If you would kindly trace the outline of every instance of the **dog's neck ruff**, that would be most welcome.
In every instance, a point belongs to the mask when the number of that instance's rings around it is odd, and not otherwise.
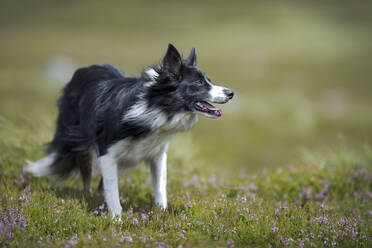
[[[149,107],[145,100],[141,100],[133,105],[129,110],[123,117],[122,122],[133,122],[142,123],[150,127],[153,132],[157,131],[162,132],[167,132],[174,133],[183,132],[188,130],[194,126],[198,120],[197,114],[185,111],[174,115],[170,117],[161,109],[156,107]]]

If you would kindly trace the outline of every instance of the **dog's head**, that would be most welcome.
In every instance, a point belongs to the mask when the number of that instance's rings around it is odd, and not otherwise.
[[[151,71],[156,74],[156,81],[149,93],[149,96],[155,104],[164,108],[169,111],[177,111],[184,110],[206,116],[212,118],[217,118],[221,117],[222,111],[209,103],[217,103],[222,104],[227,102],[233,97],[234,92],[227,88],[213,84],[208,76],[197,67],[196,53],[193,47],[190,54],[186,59],[182,59],[181,55],[173,45],[169,44],[167,51],[163,59],[162,65],[158,68]]]

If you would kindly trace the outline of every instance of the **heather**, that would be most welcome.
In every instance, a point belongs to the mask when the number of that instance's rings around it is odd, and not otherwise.
[[[35,148],[26,141],[34,139],[32,134],[21,140],[20,144],[1,142],[2,152],[0,182],[0,239],[3,247],[31,247],[40,246],[77,247],[89,246],[98,247],[130,246],[135,247],[183,247],[206,246],[229,247],[263,246],[278,247],[368,247],[372,245],[371,227],[372,209],[372,152],[367,146],[361,154],[336,153],[325,155],[312,155],[313,160],[278,168],[274,170],[261,170],[253,174],[247,174],[243,170],[234,177],[211,173],[193,162],[194,158],[188,158],[175,154],[171,155],[169,165],[168,184],[170,208],[165,212],[160,211],[153,203],[152,190],[149,179],[149,170],[143,165],[126,172],[120,176],[120,187],[123,216],[121,222],[112,222],[100,193],[83,194],[81,181],[76,173],[64,183],[55,179],[35,178],[23,172],[24,157],[34,157]],[[175,145],[181,146],[180,139],[176,139]],[[194,163],[196,168],[190,168],[189,163]],[[98,178],[94,178],[94,185],[98,184]]]

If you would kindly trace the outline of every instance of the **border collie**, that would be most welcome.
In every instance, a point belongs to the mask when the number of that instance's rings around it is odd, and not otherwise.
[[[112,216],[120,218],[122,210],[119,199],[118,178],[118,167],[131,168],[144,160],[150,167],[156,205],[165,210],[167,206],[166,184],[167,156],[168,144],[172,137],[193,127],[198,120],[198,115],[203,115],[213,119],[221,117],[222,111],[209,103],[227,103],[234,95],[232,90],[213,84],[208,76],[196,67],[196,56],[194,47],[187,59],[183,59],[175,47],[170,43],[161,65],[150,66],[138,77],[127,77],[118,69],[110,65],[95,65],[77,70],[68,84],[64,87],[62,95],[58,102],[59,112],[55,136],[48,146],[49,155],[35,162],[28,161],[29,165],[26,170],[37,176],[50,176],[54,175],[67,176],[74,168],[79,168],[84,185],[84,190],[89,192],[92,171],[93,153],[97,153],[97,165],[101,171],[104,197]]]

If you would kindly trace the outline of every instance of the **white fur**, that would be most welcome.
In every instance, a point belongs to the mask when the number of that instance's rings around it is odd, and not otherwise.
[[[167,180],[167,155],[165,151],[161,153],[156,157],[149,162],[151,170],[152,182],[155,198],[155,204],[159,206],[163,210],[167,209],[167,192],[166,188]],[[167,145],[166,144],[165,150],[167,149]]]
[[[150,68],[145,71],[145,72],[151,79],[156,80],[159,75],[155,70],[156,69]]]
[[[155,70],[156,69],[150,68],[148,69],[144,72],[151,80],[145,83],[145,85],[149,87],[155,84],[156,82],[156,80],[159,75]]]
[[[117,142],[108,149],[108,153],[114,158],[118,160],[120,165],[121,163],[125,167],[131,167],[141,162],[142,160],[151,159],[158,156],[162,152],[162,148],[169,142],[172,137],[178,133],[188,130],[196,123],[198,118],[196,114],[188,113],[176,114],[171,120],[167,121],[167,119],[162,117],[163,113],[159,113],[160,117],[154,118],[152,126],[156,128],[143,138],[131,139],[133,138],[126,138]],[[137,116],[138,120],[142,120],[142,116]]]
[[[211,84],[212,86],[209,92],[210,101],[212,102],[219,103],[224,103],[228,101],[229,99],[227,95],[226,95],[224,91],[226,88],[219,86]]]
[[[156,128],[161,126],[164,125],[167,120],[167,118],[165,114],[159,109],[155,108],[152,109],[148,108],[147,104],[146,102],[141,100],[130,108],[130,110],[124,115],[123,120],[124,121],[140,121],[145,124],[150,125],[150,127],[155,129]]]
[[[191,128],[197,123],[198,119],[198,115],[194,113],[188,112],[184,112],[182,113],[176,114],[171,120],[166,123],[163,127],[164,130],[172,130],[172,129],[177,132],[181,132],[189,130]]]
[[[54,161],[56,157],[56,153],[54,152],[43,158],[34,162],[28,161],[27,160],[28,165],[29,166],[25,168],[26,172],[29,172],[33,174],[38,177],[44,176],[48,176],[52,174],[51,166]]]
[[[158,108],[148,108],[147,103],[141,99],[139,102],[132,106],[129,110],[124,116],[122,121],[138,121],[144,123],[148,125],[153,129],[157,129],[159,128],[165,130],[180,132],[185,131],[191,128],[197,121],[197,115],[188,112],[184,112],[177,114],[169,121],[166,114],[162,112],[162,110]]]
[[[118,175],[117,160],[114,158],[112,153],[107,153],[107,154],[98,158],[97,164],[101,171],[103,182],[104,196],[109,209],[111,213],[113,218],[117,217],[121,218],[122,208],[120,202],[118,184]]]
[[[121,216],[122,209],[120,205],[118,185],[118,166],[124,168],[128,168],[138,165],[141,161],[145,161],[150,165],[155,198],[155,202],[161,209],[167,209],[166,181],[167,157],[166,153],[170,139],[176,134],[187,130],[197,123],[198,118],[196,114],[186,112],[175,115],[172,119],[168,120],[165,114],[158,108],[148,109],[145,102],[139,102],[131,108],[129,112],[122,118],[125,120],[141,121],[150,124],[154,131],[142,138],[137,139],[127,138],[117,142],[109,148],[107,153],[98,159],[98,165],[101,170],[103,178],[104,193],[107,204],[113,216]]]
[[[148,104],[144,101],[139,101],[139,102],[133,105],[129,110],[123,117],[123,121],[126,120],[131,121],[135,120],[140,117],[148,110],[147,105]]]

